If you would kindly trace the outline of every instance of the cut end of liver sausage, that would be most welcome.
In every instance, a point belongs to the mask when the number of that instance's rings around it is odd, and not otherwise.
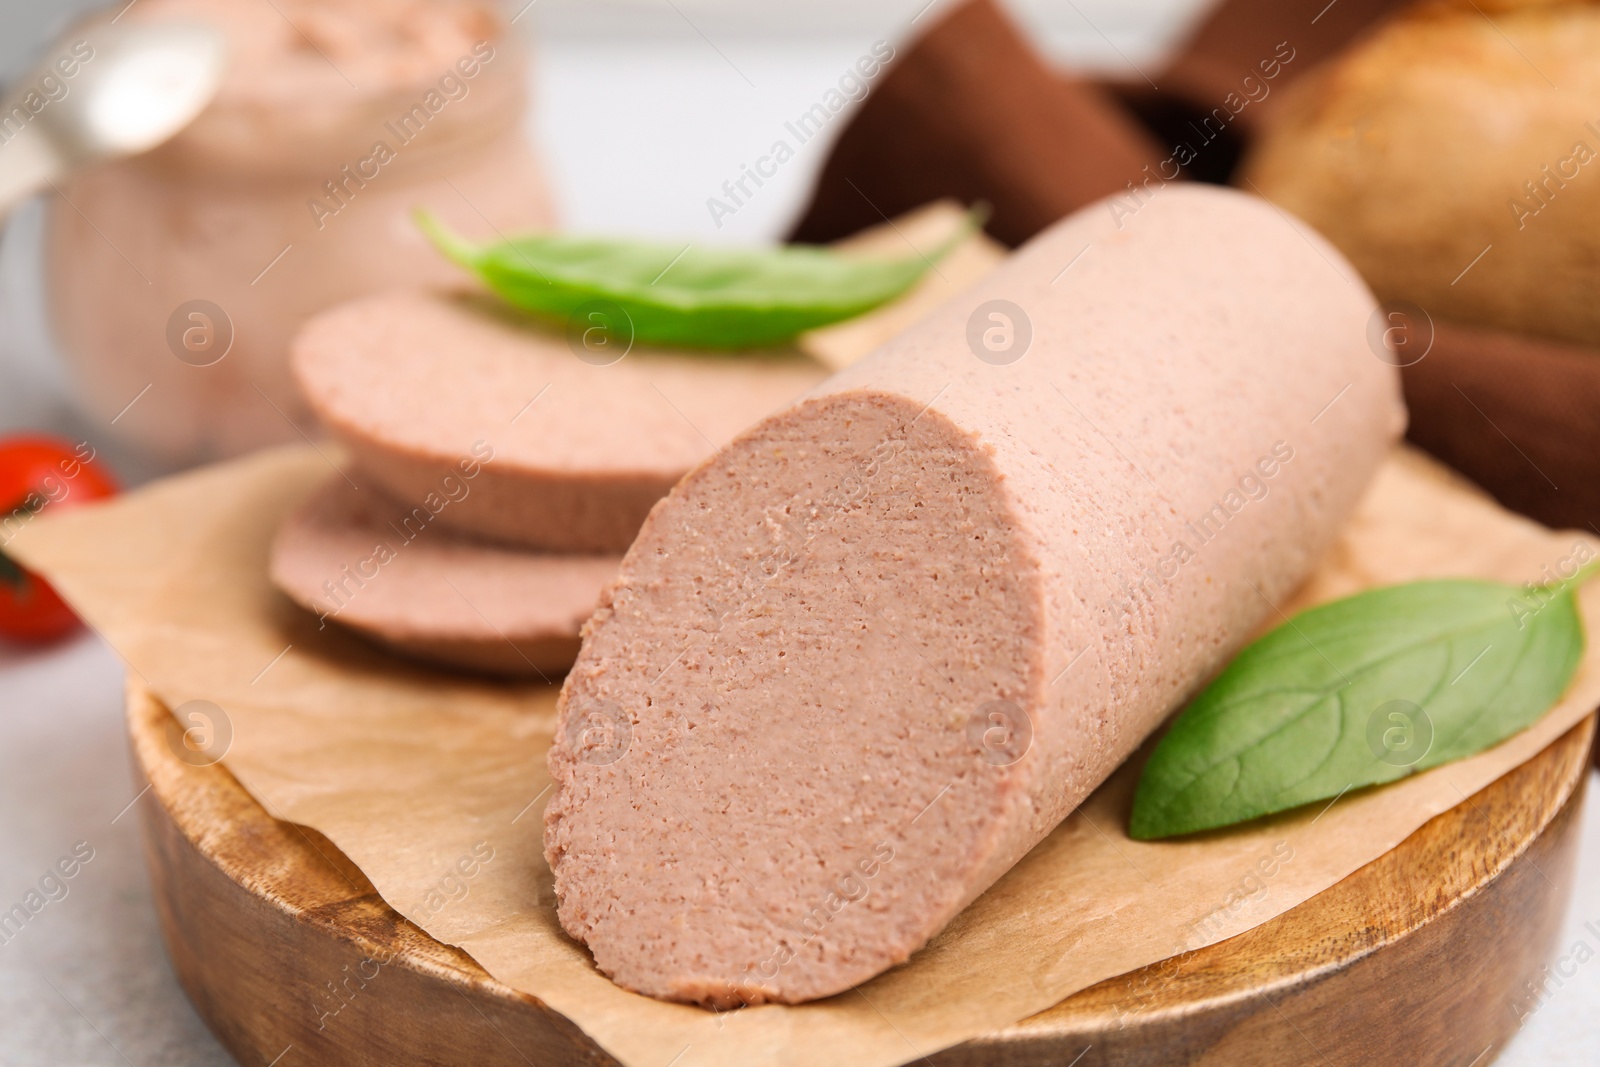
[[[1004,842],[1007,818],[1030,803],[1021,785],[1030,765],[986,761],[970,742],[971,713],[988,705],[1010,710],[1026,700],[1043,635],[1034,560],[991,461],[973,438],[901,396],[856,394],[808,402],[740,442],[669,502],[646,527],[649,549],[631,556],[627,578],[593,623],[580,677],[569,687],[565,739],[550,756],[561,791],[550,818],[546,845],[559,880],[563,926],[593,948],[599,966],[633,989],[673,999],[719,1004],[806,999],[845,988],[899,962],[960,906]],[[896,492],[850,495],[874,461],[896,482]],[[626,754],[584,740],[625,718],[631,733]],[[660,841],[635,863],[613,851],[624,835],[629,842]]]
[[[555,784],[545,827],[561,922],[618,984],[653,996],[715,1006],[809,1000],[844,991],[907,959],[1032,848],[1216,670],[1312,569],[1404,426],[1396,372],[1368,346],[1374,300],[1335,251],[1258,200],[1227,191],[1167,186],[1142,202],[1104,201],[1062,222],[902,336],[739,438],[687,478],[653,511],[593,619],[564,691],[550,765]]]
[[[622,553],[631,542],[649,510],[683,474],[759,419],[778,410],[827,376],[825,366],[795,353],[699,354],[634,348],[616,363],[598,365],[579,358],[564,336],[480,298],[403,291],[354,301],[310,319],[292,345],[292,366],[301,389],[320,420],[349,448],[360,468],[398,502],[420,504],[461,461],[476,459],[485,467],[471,499],[442,516],[445,526],[471,535],[546,551]]]
[[[350,628],[407,657],[434,664],[508,676],[537,677],[565,673],[578,652],[580,628],[598,604],[603,587],[615,578],[620,557],[534,554],[462,537],[439,525],[441,516],[422,506],[406,508],[369,489],[358,489],[336,475],[285,520],[271,548],[271,577],[281,591],[322,620]],[[469,488],[472,481],[457,477],[456,485]]]

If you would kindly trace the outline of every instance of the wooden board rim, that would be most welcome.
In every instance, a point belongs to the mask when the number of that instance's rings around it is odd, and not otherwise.
[[[1591,715],[1531,761],[1474,796],[1475,807],[1518,818],[1479,842],[1471,864],[1447,899],[1376,935],[1307,966],[1271,949],[1292,931],[1323,914],[1325,925],[1336,928],[1364,880],[1384,882],[1473,844],[1468,803],[1439,815],[1388,854],[1311,900],[1258,928],[1183,957],[1189,970],[1176,978],[1164,978],[1156,994],[1143,997],[1138,988],[1161,964],[1102,982],[1028,1019],[932,1057],[938,1064],[1041,1063],[1083,1041],[1115,1035],[1126,1045],[1132,1031],[1153,1034],[1181,1031],[1208,1017],[1229,1018],[1264,996],[1281,1013],[1281,1004],[1354,970],[1374,955],[1398,956],[1396,948],[1494,889],[1520,868],[1570,865],[1576,842],[1575,804],[1583,788],[1596,721]],[[183,960],[184,914],[174,904],[184,845],[238,889],[240,897],[270,906],[306,929],[306,936],[335,939],[366,954],[386,953],[419,974],[496,1002],[513,1012],[533,1010],[549,1027],[588,1043],[575,1026],[536,999],[496,981],[464,953],[433,940],[389,909],[356,866],[316,831],[274,821],[221,764],[193,767],[178,758],[173,743],[175,719],[142,685],[130,678],[127,709],[135,766],[151,787],[143,808],[149,857],[163,923],[179,978],[215,1032],[243,1063],[272,1043],[263,1039],[242,1050],[238,1020],[222,1016],[228,991],[213,988]],[[1533,935],[1515,939],[1527,966],[1509,968],[1494,995],[1505,1000],[1553,943],[1567,894],[1524,876],[1525,909],[1536,912]],[[252,871],[243,866],[232,838],[265,839],[283,854],[300,849],[299,861]],[[290,878],[321,880],[297,902],[281,882]],[[1264,951],[1268,965],[1241,966],[1248,953]],[[1081,1065],[1146,1062],[1139,1059],[1085,1059]],[[583,1058],[614,1062],[590,1042]],[[1541,864],[1528,856],[1537,847],[1556,857]],[[325,869],[320,876],[302,865],[312,855]],[[1515,1028],[1493,1028],[1498,1042]],[[367,1062],[320,1058],[306,1062]],[[1274,969],[1271,959],[1290,961]],[[369,922],[380,911],[387,920]]]

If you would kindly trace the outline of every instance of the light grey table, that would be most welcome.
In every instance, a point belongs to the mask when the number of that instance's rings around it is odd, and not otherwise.
[[[822,0],[799,7],[778,0],[566,3],[544,0],[518,23],[537,30],[535,133],[544,149],[566,221],[572,228],[671,235],[704,240],[768,240],[784,231],[826,150],[814,141],[734,217],[715,227],[704,203],[739,166],[764,150],[785,119],[804,110],[874,39],[896,40],[926,0]],[[85,841],[95,856],[17,936],[0,946],[0,1064],[4,1067],[222,1067],[232,1062],[211,1037],[177,988],[160,943],[143,863],[121,714],[121,667],[105,644],[88,634],[51,649],[26,653],[0,647],[0,911],[19,901],[60,857]],[[1600,824],[1589,811],[1571,913],[1541,1006],[1498,1062],[1513,1065],[1593,1064],[1600,1054],[1600,935]],[[104,432],[74,415],[40,315],[37,248],[40,213],[36,205],[15,217],[0,252],[0,431],[29,425],[102,438]],[[1150,62],[1192,15],[1196,0],[1018,0],[1016,13],[1058,57],[1104,67]],[[0,0],[0,69],[15,69],[29,39],[39,39],[66,6],[61,0]],[[125,454],[117,462],[122,476],[136,481],[153,472]]]

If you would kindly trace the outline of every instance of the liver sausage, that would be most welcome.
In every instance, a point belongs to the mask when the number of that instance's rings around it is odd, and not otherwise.
[[[736,439],[655,506],[591,622],[561,698],[545,837],[563,926],[621,986],[659,997],[713,1005],[803,1001],[840,992],[905,960],[1033,847],[1220,666],[1315,564],[1404,426],[1396,372],[1368,347],[1374,298],[1329,243],[1259,200],[1223,189],[1169,187],[1087,207],[1026,245],[994,273],[882,348]]]
[[[651,507],[685,472],[759,419],[781,408],[827,376],[827,368],[799,354],[701,355],[635,348],[610,366],[584,362],[563,337],[471,298],[401,292],[355,301],[310,319],[292,345],[293,370],[309,404],[328,429],[348,447],[362,470],[396,499],[420,499],[464,458],[492,451],[470,498],[442,515],[441,523],[458,531],[535,549],[597,553],[625,551]]]
[[[597,605],[602,588],[617,575],[618,556],[548,555],[512,549],[456,535],[435,521],[460,502],[441,494],[432,498],[443,506],[436,516],[423,502],[409,508],[336,476],[286,519],[271,548],[271,577],[282,592],[326,621],[346,626],[406,656],[435,664],[509,676],[548,677],[568,670],[578,650],[580,626]],[[468,488],[472,483],[458,477],[452,485]]]

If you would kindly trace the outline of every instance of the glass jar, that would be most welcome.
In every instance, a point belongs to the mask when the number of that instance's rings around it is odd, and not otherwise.
[[[410,216],[423,206],[459,232],[479,237],[549,228],[552,217],[543,175],[523,129],[528,101],[526,60],[498,6],[484,0],[142,0],[125,17],[201,19],[223,27],[230,41],[230,69],[216,100],[186,131],[147,155],[108,166],[64,186],[50,206],[45,242],[51,319],[81,405],[136,449],[162,464],[194,463],[300,438],[312,423],[288,373],[287,346],[301,322],[316,311],[375,290],[459,283],[466,277],[425,242]]]

